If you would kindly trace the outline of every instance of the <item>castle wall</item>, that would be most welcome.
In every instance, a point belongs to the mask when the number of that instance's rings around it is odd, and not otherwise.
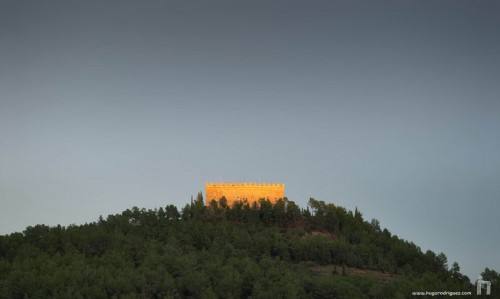
[[[277,199],[284,198],[284,184],[256,183],[206,183],[206,192],[205,196],[207,205],[214,199],[217,201],[224,196],[230,206],[236,201],[248,201],[249,204],[262,198],[268,199],[273,203],[277,201]]]

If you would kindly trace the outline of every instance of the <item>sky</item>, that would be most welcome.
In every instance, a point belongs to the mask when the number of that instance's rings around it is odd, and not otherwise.
[[[500,56],[500,3],[496,1],[193,1],[17,1],[0,1],[0,235],[23,231],[27,226],[84,224],[135,206],[151,209],[173,204],[182,207],[209,182],[284,182],[286,196],[305,208],[310,197],[354,210],[357,206],[366,220],[376,218],[395,235],[418,244],[423,251],[446,252],[450,266],[455,260],[473,281],[487,267],[500,270]]]

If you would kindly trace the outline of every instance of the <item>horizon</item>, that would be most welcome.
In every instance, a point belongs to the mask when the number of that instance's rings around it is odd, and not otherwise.
[[[304,207],[310,197],[354,210],[357,206],[367,219],[376,218],[395,235],[418,245],[423,250],[446,253],[450,265],[456,260],[466,275],[475,279],[485,267],[500,270],[499,250],[500,170],[500,63],[499,2],[421,1],[417,3],[354,1],[234,1],[188,2],[155,0],[70,3],[66,1],[26,2],[7,0],[0,4],[0,209],[0,234],[7,234],[37,224],[49,225],[82,223],[135,206],[150,208],[186,202],[209,181],[286,181],[286,197]]]
[[[79,223],[74,223],[64,224],[60,223],[49,225],[43,223],[39,223],[27,226],[23,230],[2,234],[0,236],[6,235],[5,236],[16,233],[23,233],[27,228],[36,226],[37,225],[43,225],[51,227],[55,227],[59,226],[66,228],[74,225],[78,226],[85,225],[92,223],[97,223],[102,216],[105,220],[109,216],[118,215],[127,210],[134,208],[149,210],[157,210],[165,207],[172,204],[167,202],[166,202],[164,206],[147,207],[134,205],[129,207],[124,210],[111,213],[107,215],[101,215],[94,217],[95,219]],[[442,253],[431,248],[424,249],[418,244],[409,239],[399,236],[392,231],[389,227],[385,227],[379,222],[381,230],[388,230],[392,235],[402,240],[414,243],[424,254],[428,249],[436,254]],[[373,220],[380,220],[376,218],[369,219],[364,216],[364,211],[357,206],[353,209],[338,205],[333,202],[325,201],[326,204],[334,204],[335,206],[345,208],[348,213],[354,214],[355,210],[362,215],[364,221],[368,223]],[[185,206],[190,204],[195,197],[192,193],[191,196],[191,200],[187,200],[185,204],[179,203],[179,205],[174,204],[174,206],[180,210]],[[467,276],[473,285],[475,280],[480,278],[480,274],[475,278],[468,275],[462,271],[463,275]],[[309,204],[306,199],[306,205],[304,206],[297,202],[296,203],[301,210],[309,209]],[[205,202],[206,200],[206,190],[202,190],[197,193],[201,193]],[[456,262],[460,265],[459,261],[452,261],[448,260],[448,268],[450,268],[452,263]],[[230,185],[233,183],[227,182],[220,182],[221,185],[226,184]],[[290,199],[285,195],[282,199],[286,199],[295,202],[294,200]],[[309,196],[308,200],[311,199],[319,200]],[[484,267],[493,270],[496,270],[488,266]],[[448,258],[448,252],[443,252],[447,256]],[[254,183],[257,185],[266,183]],[[249,204],[247,201],[245,204]]]

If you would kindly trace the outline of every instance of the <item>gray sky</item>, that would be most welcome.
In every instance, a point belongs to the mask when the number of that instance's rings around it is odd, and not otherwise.
[[[361,210],[367,220],[377,217],[391,232],[422,247],[447,254],[450,264],[456,260],[472,280],[487,266],[500,271],[498,254],[500,247],[500,4],[495,1],[78,1],[13,1],[0,2],[0,235],[23,230],[27,225],[84,223],[135,206],[153,208],[172,204],[183,206],[210,181],[253,181],[284,182],[286,195],[304,207],[310,197]]]

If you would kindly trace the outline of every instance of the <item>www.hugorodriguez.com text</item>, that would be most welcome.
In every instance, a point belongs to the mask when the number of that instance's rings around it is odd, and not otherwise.
[[[411,293],[414,296],[468,296],[472,295],[472,292],[470,291],[416,291]]]

